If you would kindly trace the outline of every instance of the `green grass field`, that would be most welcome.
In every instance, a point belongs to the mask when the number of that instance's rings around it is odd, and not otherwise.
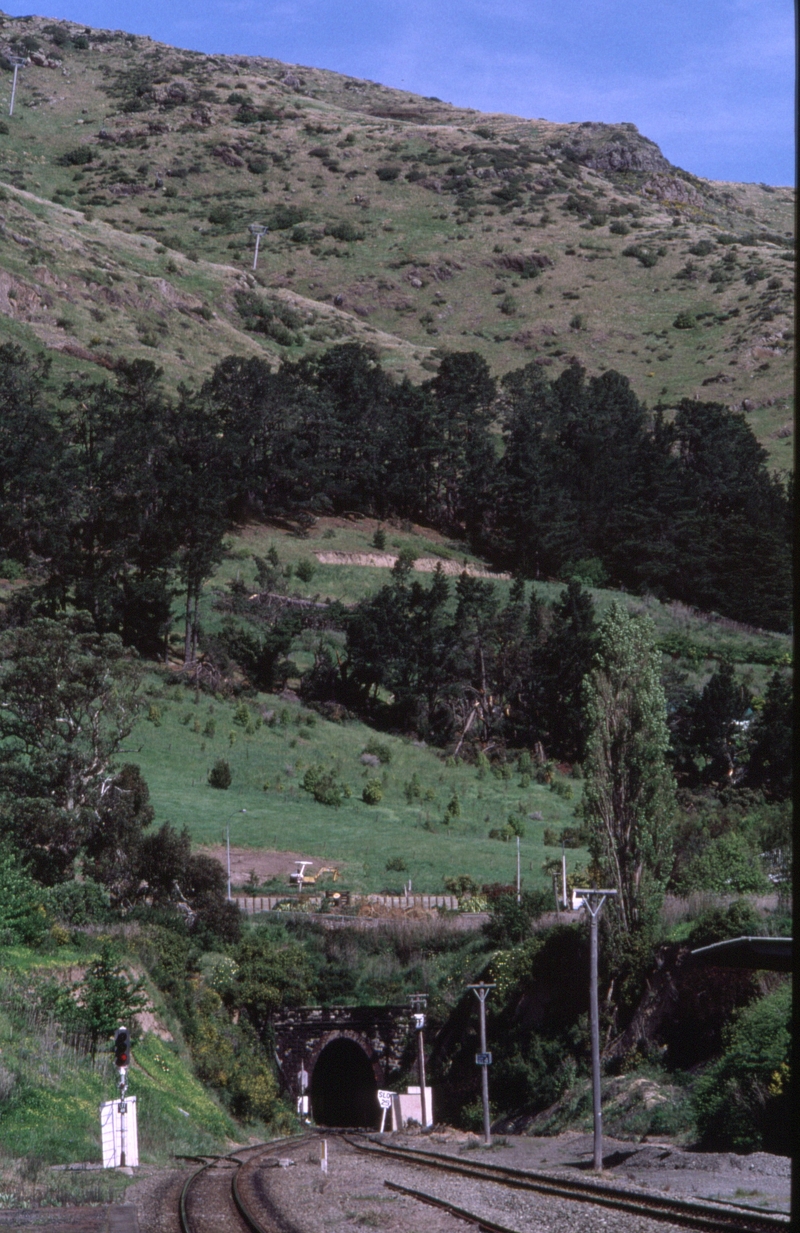
[[[322,719],[295,703],[263,695],[247,704],[256,724],[262,712],[274,712],[274,727],[264,722],[250,734],[235,720],[238,703],[195,697],[180,686],[159,690],[160,727],[145,718],[126,745],[127,754],[142,766],[159,819],[188,827],[196,844],[216,844],[224,840],[226,826],[230,824],[232,845],[291,852],[342,865],[341,887],[372,892],[397,888],[410,878],[415,892],[443,893],[443,877],[466,872],[479,882],[511,882],[515,874],[515,844],[487,838],[489,829],[504,826],[510,813],[521,819],[525,832],[521,848],[526,886],[546,885],[541,863],[556,850],[543,847],[543,828],[574,824],[573,809],[580,796],[580,781],[568,780],[574,798],[566,800],[545,785],[525,782],[518,772],[504,779],[467,765],[447,765],[437,752],[391,736],[379,736],[391,753],[391,761],[379,769],[361,765],[360,756],[375,732],[359,722],[336,724]],[[352,794],[339,808],[319,804],[301,786],[306,769],[313,764],[331,768]],[[219,756],[229,761],[233,778],[229,790],[216,790],[207,784],[208,771]],[[379,805],[367,805],[360,799],[365,781],[384,777],[384,796]],[[386,862],[394,857],[404,860],[408,872],[386,873]],[[461,812],[448,823],[443,819],[455,793]],[[409,803],[405,791],[416,774],[420,797]],[[571,868],[581,854],[569,853]],[[541,812],[541,821],[528,817]]]

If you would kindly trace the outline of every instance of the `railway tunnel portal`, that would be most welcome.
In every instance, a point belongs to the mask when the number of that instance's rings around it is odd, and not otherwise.
[[[376,1007],[304,1007],[285,1011],[273,1019],[276,1057],[285,1093],[295,1102],[308,1095],[308,1110],[319,1125],[378,1128],[380,1120],[377,1092],[379,1088],[390,1088],[403,1070],[411,1066],[415,1053],[414,1021],[410,1007],[393,1005]]]

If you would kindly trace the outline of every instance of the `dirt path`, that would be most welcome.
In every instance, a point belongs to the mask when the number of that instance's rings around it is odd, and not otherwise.
[[[451,559],[435,557],[420,557],[414,560],[413,568],[414,572],[433,573],[439,567],[446,576],[459,576],[465,572],[471,577],[510,580],[511,574],[490,571],[482,567]],[[363,553],[336,551],[316,551],[315,555],[320,564],[360,566],[391,569],[397,563],[397,556],[385,553]]]
[[[231,876],[234,886],[243,886],[254,869],[260,886],[277,877],[286,880],[287,894],[290,888],[288,877],[289,873],[294,871],[294,862],[298,860],[313,861],[313,866],[307,872],[313,874],[323,865],[336,865],[341,866],[341,862],[324,861],[307,853],[252,849],[232,846],[230,851],[231,861]],[[218,860],[222,866],[226,869],[226,850],[224,845],[197,847],[197,851]]]

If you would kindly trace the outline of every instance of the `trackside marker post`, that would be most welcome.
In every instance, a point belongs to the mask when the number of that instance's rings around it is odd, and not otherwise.
[[[601,1086],[600,1079],[600,1046],[598,980],[598,918],[605,899],[617,894],[617,889],[575,888],[573,895],[578,907],[585,906],[590,918],[590,1012],[594,1141],[593,1148],[593,1170],[601,1173],[603,1166]]]
[[[328,1149],[327,1140],[323,1139],[320,1144],[320,1160],[321,1170],[326,1176],[328,1172]]]

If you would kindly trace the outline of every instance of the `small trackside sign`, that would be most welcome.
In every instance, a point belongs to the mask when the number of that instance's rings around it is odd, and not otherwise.
[[[476,1064],[480,1066],[487,1066],[492,1064],[492,1052],[486,1052],[484,1053],[476,1053],[475,1058]]]

